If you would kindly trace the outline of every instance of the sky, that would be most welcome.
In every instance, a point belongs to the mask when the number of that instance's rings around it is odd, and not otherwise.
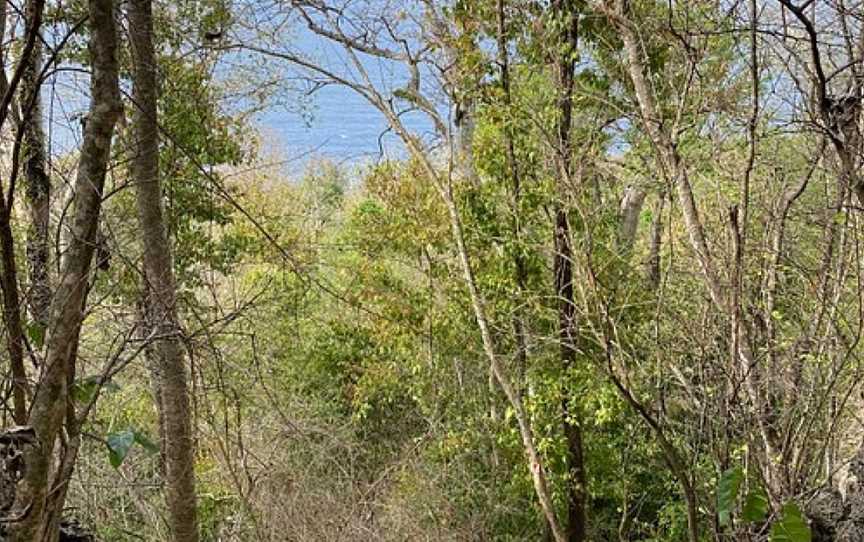
[[[399,156],[405,151],[396,135],[388,130],[388,124],[381,114],[361,96],[347,87],[331,84],[322,87],[308,97],[309,107],[304,108],[274,106],[262,112],[255,119],[266,143],[271,149],[282,150],[288,158],[299,157],[298,164],[289,166],[289,170],[302,169],[302,164],[313,158],[324,158],[349,166],[376,160],[385,157]],[[274,15],[279,37],[269,48],[288,50],[351,80],[359,80],[358,76],[343,47],[317,35],[296,19],[282,19]],[[404,86],[410,77],[404,65],[361,54],[357,55],[377,87],[391,90]],[[431,122],[421,114],[407,114],[402,119],[410,131],[427,134],[431,132]],[[269,67],[277,74],[282,73],[287,81],[298,75],[297,70],[283,61],[272,59]],[[252,38],[241,30],[232,37],[239,41]],[[260,30],[250,28],[260,39]]]
[[[275,157],[284,164],[284,171],[292,176],[301,175],[311,161],[329,160],[348,169],[386,157],[403,156],[404,148],[381,114],[362,97],[349,88],[337,85],[325,85],[309,96],[287,93],[279,98],[283,103],[269,104],[253,117],[254,128],[259,132],[263,154]],[[80,119],[89,106],[89,74],[69,66],[53,74],[43,89],[44,116],[53,155],[58,156],[73,152],[80,143]],[[291,24],[291,31],[282,36],[291,50],[341,73],[351,73],[350,64],[343,48],[312,33],[301,25]],[[401,65],[366,57],[361,61],[381,88],[399,88],[408,79],[407,70]],[[254,62],[263,62],[269,72],[288,81],[296,79],[297,71],[284,62],[276,60],[264,60],[260,55]],[[409,130],[427,134],[431,132],[431,123],[419,113],[402,117]],[[200,47],[200,37],[190,36],[190,44]],[[241,54],[234,62],[247,61],[251,58]],[[233,61],[224,64],[230,68]]]

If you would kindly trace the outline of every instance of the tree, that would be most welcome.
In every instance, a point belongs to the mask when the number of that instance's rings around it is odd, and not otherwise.
[[[77,349],[87,298],[91,262],[93,257],[106,172],[115,125],[121,113],[117,52],[118,47],[114,6],[112,0],[91,0],[89,4],[91,37],[90,51],[93,73],[91,87],[92,95],[89,118],[85,130],[78,167],[68,245],[61,266],[57,294],[52,300],[43,373],[32,403],[28,422],[36,432],[41,446],[29,448],[25,456],[27,470],[16,494],[15,509],[21,521],[11,525],[12,541],[51,541],[56,540],[66,483],[75,459],[77,445],[66,443],[58,470],[54,454],[64,421],[71,415],[70,423],[77,424],[74,407],[70,410],[70,385],[74,380]],[[69,428],[71,438],[80,438],[74,425]]]
[[[47,170],[47,145],[43,126],[44,112],[41,95],[44,48],[41,34],[34,44],[22,79],[19,104],[23,112],[18,129],[23,132],[22,145],[24,150],[23,167],[30,220],[27,242],[27,256],[29,281],[28,304],[35,336],[43,335],[47,326],[52,291],[50,281],[50,233],[51,179]],[[25,14],[29,20],[35,20],[41,8],[36,0],[26,2]]]
[[[578,53],[579,23],[580,15],[573,0],[559,0],[553,4],[554,19],[560,28],[555,61],[555,73],[557,110],[555,131],[554,162],[557,167],[556,192],[556,202],[554,210],[554,283],[558,306],[558,332],[560,343],[563,371],[565,375],[572,371],[577,359],[579,326],[574,290],[574,258],[568,209],[566,205],[569,190],[577,184],[572,174],[573,146],[573,99],[576,57]],[[572,542],[582,542],[586,536],[586,510],[587,478],[585,472],[583,448],[583,416],[574,394],[568,390],[562,398],[562,418],[568,453],[567,460],[570,479],[568,494],[568,539]]]
[[[135,129],[135,153],[132,166],[132,175],[137,191],[137,207],[144,251],[145,309],[148,331],[156,337],[150,348],[155,358],[158,408],[163,426],[160,431],[165,461],[166,497],[173,539],[179,542],[198,541],[196,505],[193,440],[191,426],[190,405],[181,329],[178,319],[176,285],[173,260],[167,234],[162,201],[162,188],[159,175],[159,127],[157,113],[157,68],[153,42],[152,0],[133,0],[129,7],[130,31],[133,60],[134,103],[136,108]]]
[[[403,63],[411,77],[407,86],[392,93],[394,97],[407,103],[409,108],[416,109],[426,114],[434,126],[438,137],[446,138],[450,132],[445,121],[429,99],[422,94],[420,63],[429,63],[434,67],[434,60],[422,46],[416,54],[410,50],[403,52],[373,43],[364,37],[354,37],[345,33],[338,21],[332,18],[333,7],[301,2],[294,6],[311,31],[343,48],[358,79],[354,80],[292,53],[268,49],[254,44],[244,43],[233,44],[234,48],[243,49],[286,61],[325,79],[331,84],[342,85],[358,93],[380,112],[391,128],[399,137],[420,167],[427,181],[435,187],[447,209],[454,246],[469,295],[485,353],[494,376],[515,414],[533,483],[541,509],[556,540],[564,542],[565,536],[558,520],[548,484],[543,459],[537,448],[532,424],[521,397],[499,355],[489,322],[485,295],[478,287],[471,255],[466,244],[461,213],[454,195],[453,167],[443,173],[435,166],[431,154],[418,137],[407,129],[401,118],[400,106],[376,85],[360,58],[359,54],[369,54],[383,59]],[[386,18],[376,17],[372,25],[386,24]],[[352,24],[363,26],[362,17]],[[447,147],[456,148],[451,142]]]

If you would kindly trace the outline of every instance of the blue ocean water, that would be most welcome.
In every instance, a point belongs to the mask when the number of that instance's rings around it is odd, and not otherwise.
[[[258,115],[256,120],[269,151],[277,150],[291,162],[286,165],[287,171],[296,172],[311,160],[325,159],[348,167],[386,158],[404,157],[404,147],[380,111],[353,89],[328,80],[327,76],[288,63],[278,58],[269,58],[270,65],[283,74],[287,81],[301,80],[330,81],[310,94],[302,96],[303,84],[298,82],[296,101],[289,95],[280,97],[294,106],[272,107]],[[282,48],[349,81],[362,82],[363,78],[342,46],[309,31],[303,23],[295,20],[294,24],[285,25],[290,29]],[[356,56],[366,74],[385,99],[389,98],[395,89],[405,86],[410,78],[407,65],[357,52]],[[431,121],[421,113],[406,113],[400,117],[406,128],[425,139],[432,133]],[[393,44],[384,44],[392,49],[400,47]]]
[[[265,112],[256,119],[267,144],[272,144],[285,150],[288,155],[325,157],[338,162],[353,162],[379,158],[382,152],[394,151],[393,146],[397,143],[381,114],[363,98],[349,89],[336,86],[328,86],[316,92],[312,98],[310,110],[302,112],[284,108],[276,108]]]
[[[227,83],[238,64],[249,63],[252,71],[257,66],[266,66],[267,75],[286,82],[277,97],[253,118],[253,128],[259,132],[262,154],[276,159],[291,177],[302,174],[309,164],[324,160],[343,166],[347,170],[386,158],[400,158],[405,156],[404,146],[389,127],[382,113],[354,90],[331,82],[308,94],[309,89],[296,81],[319,82],[327,79],[319,74],[282,60],[253,52],[237,50],[227,53],[216,69],[216,80],[220,79],[220,71],[225,70]],[[72,152],[80,145],[81,129],[80,119],[89,107],[89,75],[80,69],[56,72],[43,90],[46,107],[46,123],[53,154],[62,155]],[[362,80],[343,48],[329,40],[314,34],[296,23],[288,26],[284,44],[267,46],[277,51],[283,48],[350,81]],[[358,57],[368,75],[386,99],[395,89],[404,87],[409,78],[406,65],[358,53]],[[420,113],[409,113],[400,117],[409,130],[428,140],[432,131],[430,120]],[[224,105],[228,111],[243,111],[249,104],[228,100]],[[242,42],[246,38],[253,42],[255,38],[237,34],[235,41]],[[196,36],[190,36],[190,48],[198,45]],[[247,79],[252,90],[258,78]],[[128,91],[129,82],[125,80],[124,89]]]
[[[309,164],[318,161],[329,161],[342,166],[347,170],[385,158],[404,157],[404,148],[398,137],[391,131],[381,113],[353,90],[335,85],[329,85],[318,90],[310,97],[297,98],[298,104],[302,101],[306,105],[288,107],[270,106],[253,118],[254,127],[260,134],[262,154],[278,157],[284,171],[291,176],[302,174]],[[84,76],[63,81],[60,94],[55,95],[53,91],[47,92],[45,97],[48,109],[49,134],[55,155],[63,155],[74,151],[80,143],[80,122],[75,121],[85,113],[88,105],[86,90],[88,82]],[[420,114],[410,114],[403,117],[406,126],[415,133],[427,135],[431,132],[431,123]]]
[[[381,113],[364,98],[351,89],[335,85],[329,85],[319,90],[310,98],[310,106],[302,112],[288,108],[272,108],[259,115],[256,120],[266,152],[271,153],[275,151],[285,158],[285,170],[292,174],[302,172],[311,161],[327,160],[349,169],[385,158],[404,158],[404,147]],[[402,118],[408,129],[418,134],[429,134],[431,127],[430,122],[419,114],[411,114]]]

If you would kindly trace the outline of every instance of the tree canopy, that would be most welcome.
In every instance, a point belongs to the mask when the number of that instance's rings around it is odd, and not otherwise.
[[[757,0],[676,2],[656,0],[79,0],[9,0],[0,11],[0,288],[1,302],[0,538],[17,542],[75,540],[441,541],[850,542],[864,540],[864,345],[864,271],[862,267],[864,191],[864,4],[858,0]],[[279,139],[277,125],[318,123],[316,107],[383,129],[344,134],[380,151],[360,159]]]

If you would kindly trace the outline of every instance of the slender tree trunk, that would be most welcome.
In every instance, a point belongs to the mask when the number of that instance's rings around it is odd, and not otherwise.
[[[484,351],[489,361],[494,376],[514,412],[534,487],[541,508],[556,542],[567,542],[566,536],[557,518],[542,458],[534,441],[534,432],[530,418],[520,395],[514,386],[496,350],[485,308],[485,298],[479,290],[466,243],[460,213],[452,192],[452,178],[441,179],[430,159],[418,142],[405,128],[398,116],[391,111],[383,101],[372,99],[371,103],[381,112],[406,145],[409,151],[419,162],[428,179],[435,184],[447,210],[452,234],[482,341]]]
[[[653,209],[650,230],[650,240],[648,257],[644,263],[644,273],[650,289],[655,290],[660,286],[661,273],[660,269],[661,259],[660,255],[662,240],[663,216],[666,199],[665,190],[658,195]]]
[[[582,414],[569,385],[576,364],[578,328],[573,281],[573,253],[567,205],[567,188],[572,185],[572,111],[575,65],[574,55],[578,46],[578,14],[572,0],[557,0],[552,4],[561,28],[559,38],[555,70],[558,96],[556,162],[558,169],[556,188],[557,195],[554,216],[554,260],[553,265],[554,283],[558,306],[558,328],[561,362],[565,377],[565,386],[562,401],[562,424],[567,446],[568,485],[567,492],[568,526],[567,537],[570,542],[582,542],[586,536],[586,478],[583,449]]]
[[[493,373],[514,412],[525,452],[528,457],[529,468],[536,493],[550,529],[556,542],[565,542],[567,538],[557,519],[542,459],[534,441],[534,434],[529,415],[525,408],[521,397],[508,376],[495,349],[486,314],[484,298],[479,292],[464,240],[464,235],[461,222],[451,189],[448,185],[441,190],[450,219],[454,238],[480,332],[485,352],[490,361]]]
[[[468,65],[473,53],[479,52],[477,42],[477,31],[470,22],[472,16],[471,12],[452,14],[452,21],[455,25],[455,30],[450,23],[450,14],[437,10],[430,10],[428,14],[430,18],[430,28],[433,39],[441,48],[448,67],[444,75],[445,86],[453,107],[453,122],[455,129],[452,142],[452,152],[456,168],[460,175],[476,186],[479,181],[474,165],[473,142],[476,125],[476,113],[475,94],[480,84],[474,71]],[[467,51],[464,44],[470,44]]]
[[[699,262],[704,280],[714,304],[722,311],[729,311],[729,304],[717,274],[709,250],[685,167],[670,135],[663,127],[662,118],[656,105],[655,98],[647,79],[648,75],[640,40],[628,15],[628,3],[624,0],[615,0],[613,9],[606,5],[598,5],[618,30],[623,42],[626,56],[625,66],[632,80],[643,124],[654,146],[659,163],[676,190],[691,244]],[[677,477],[687,505],[688,535],[689,542],[696,542],[700,539],[695,491],[686,469],[671,444],[667,441],[659,424],[649,422],[662,447],[666,450],[666,458],[670,469]],[[741,355],[750,363],[749,350],[743,347],[747,341],[742,341]],[[753,397],[754,404],[760,405],[759,397]],[[769,447],[767,436],[764,443]],[[624,393],[624,389],[618,384],[619,389]]]
[[[22,79],[21,90],[21,107],[24,112],[22,122],[24,152],[23,167],[26,184],[26,193],[30,222],[28,231],[26,252],[29,269],[29,282],[28,303],[32,321],[43,333],[48,324],[51,296],[49,273],[50,266],[49,221],[51,182],[47,170],[46,155],[46,145],[43,123],[42,101],[40,96],[43,49],[41,41],[37,39]],[[39,9],[35,0],[28,0],[26,8],[27,17],[32,20]]]
[[[368,73],[354,50],[346,44],[345,49],[363,81],[366,90],[339,78],[339,83],[353,89],[370,102],[386,119],[388,123],[404,143],[410,153],[418,162],[428,180],[434,184],[447,210],[452,235],[482,341],[484,352],[488,359],[494,375],[512,408],[517,422],[536,495],[556,542],[566,542],[565,534],[557,518],[542,459],[534,440],[534,433],[530,418],[520,395],[514,386],[496,350],[485,308],[485,298],[478,287],[465,241],[465,237],[459,209],[454,198],[452,170],[445,178],[440,175],[419,139],[407,130],[400,117],[391,107],[389,102],[377,91]],[[324,73],[328,71],[315,69]]]
[[[646,191],[637,187],[630,186],[625,191],[620,207],[620,218],[619,241],[620,249],[625,252],[629,253],[635,241],[639,218],[647,195]]]
[[[15,256],[14,241],[11,226],[11,206],[6,202],[4,197],[0,195],[1,202],[0,207],[0,262],[2,262],[2,276],[0,276],[0,285],[3,295],[3,313],[6,330],[6,340],[10,363],[12,378],[13,420],[18,424],[24,424],[26,417],[26,399],[27,381],[24,360],[24,339],[18,283],[17,265]]]
[[[519,248],[521,235],[521,177],[515,154],[515,144],[512,123],[505,121],[502,128],[507,169],[510,178],[511,204],[511,232],[517,247],[513,256],[513,277],[519,296],[524,295],[527,290],[528,275],[526,262]],[[498,61],[501,79],[500,83],[503,92],[504,106],[508,111],[507,115],[511,114],[512,101],[509,54],[507,49],[505,0],[497,0],[497,29]],[[517,374],[520,379],[525,374],[527,362],[527,348],[526,327],[521,304],[517,300],[512,319],[516,344],[516,366]],[[514,383],[521,392],[524,383],[518,380]]]
[[[51,485],[53,491],[50,495],[46,504],[45,519],[46,530],[55,542],[59,539],[59,530],[62,519],[64,505],[68,491],[69,484],[74,470],[81,444],[81,427],[83,419],[78,419],[74,401],[67,401],[65,424],[60,436],[61,448],[58,454],[58,459]],[[68,369],[66,377],[67,389],[71,389],[75,382],[77,371],[77,355],[68,365]]]
[[[29,509],[23,520],[9,526],[11,540],[15,542],[51,542],[55,537],[46,518],[46,504],[54,488],[48,485],[53,478],[55,445],[70,401],[67,377],[76,355],[88,289],[88,282],[101,207],[102,195],[114,129],[122,110],[118,81],[117,38],[113,0],[89,0],[89,20],[91,31],[90,52],[92,71],[89,119],[84,130],[72,207],[68,247],[63,259],[57,295],[53,297],[50,312],[46,354],[41,381],[33,401],[29,421],[41,443],[25,452],[26,471],[16,496],[15,510],[19,513]]]
[[[158,363],[159,359],[153,349],[155,345],[147,343],[144,353],[147,364],[151,394],[157,413],[157,423],[159,450],[159,474],[164,477],[166,473],[166,459],[165,455],[167,450],[165,430],[166,428],[162,398],[163,394]],[[151,303],[148,299],[148,286],[144,284],[138,308],[140,321],[139,332],[139,340],[147,342],[153,330],[151,329],[149,311]]]
[[[26,416],[26,408],[27,382],[24,361],[24,329],[21,316],[21,303],[18,282],[18,274],[11,221],[14,192],[11,185],[8,194],[0,193],[0,288],[3,294],[3,314],[7,334],[6,338],[12,376],[13,416],[17,424],[23,423]],[[0,112],[0,130],[8,116],[12,101],[12,96],[19,83],[24,83],[33,57],[36,53],[44,6],[44,0],[32,0],[28,4],[26,42],[11,82],[6,82],[5,73],[2,77],[3,83],[3,108]],[[4,6],[1,28],[5,32],[6,15]],[[29,120],[29,111],[24,111],[24,120]]]
[[[476,185],[478,181],[476,170],[474,166],[473,149],[473,141],[475,130],[475,121],[474,117],[475,113],[473,99],[469,98],[464,100],[460,103],[456,113],[456,117],[455,124],[457,133],[456,136],[456,147],[457,163],[464,176],[471,182]]]
[[[698,507],[697,494],[686,463],[681,457],[676,447],[667,437],[663,427],[645,406],[641,404],[617,374],[613,362],[613,348],[611,338],[607,336],[604,339],[604,349],[606,357],[608,374],[621,395],[646,423],[652,430],[663,453],[663,458],[669,470],[676,478],[681,488],[687,508],[688,532],[688,542],[700,542],[698,527]],[[607,320],[607,325],[611,328],[614,324]]]
[[[136,114],[134,131],[137,151],[132,162],[133,178],[136,182],[138,215],[144,248],[144,265],[147,291],[145,312],[149,321],[147,325],[156,338],[152,346],[161,398],[159,405],[164,425],[163,440],[166,476],[166,497],[170,528],[175,542],[198,542],[193,446],[189,396],[181,331],[176,306],[176,283],[173,271],[173,262],[165,224],[159,168],[159,132],[157,114],[157,74],[153,40],[152,0],[130,0],[128,9],[134,65],[133,74]]]

